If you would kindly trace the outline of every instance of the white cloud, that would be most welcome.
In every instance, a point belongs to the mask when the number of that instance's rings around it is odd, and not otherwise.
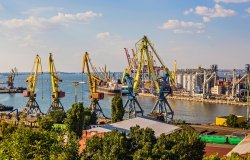
[[[34,16],[34,15],[38,15],[42,13],[54,11],[59,12],[57,11],[61,11],[64,9],[62,8],[48,7],[36,7],[38,8],[33,8],[26,11],[22,12],[22,14]]]
[[[42,42],[40,37],[45,33],[53,31],[62,29],[66,26],[67,27],[72,24],[74,23],[85,24],[90,23],[94,18],[102,16],[100,13],[96,13],[92,11],[88,11],[86,12],[82,12],[74,14],[71,14],[59,13],[56,15],[47,18],[43,17],[35,16],[30,16],[26,18],[19,19],[15,18],[11,19],[0,20],[0,36],[7,40],[8,41],[16,43],[18,46],[25,47],[30,47],[37,46],[36,43],[42,46],[43,48],[43,42]]]
[[[0,27],[2,27],[10,29],[14,29],[23,28],[35,30],[39,30],[49,28],[60,25],[62,25],[75,22],[85,23],[89,23],[89,21],[96,17],[101,16],[102,16],[102,14],[93,12],[94,11],[86,11],[88,12],[84,12],[73,14],[69,14],[61,13],[61,12],[54,16],[47,18],[37,17],[31,16],[27,18],[23,19],[16,19],[0,20]]]
[[[162,24],[159,28],[162,29],[166,29],[171,30],[174,32],[172,33],[179,34],[188,34],[197,33],[201,33],[203,32],[199,32],[204,29],[204,24],[202,23],[193,22],[189,21],[170,20],[168,20],[168,21]]]
[[[197,23],[188,21],[188,22],[176,20],[168,20],[167,22],[163,23],[163,25],[158,28],[163,29],[168,29],[183,28],[189,27],[194,28],[202,28],[205,26],[201,23]]]
[[[177,29],[173,30],[174,33],[179,34],[193,34],[193,32],[189,30],[186,30]]]
[[[246,8],[246,11],[249,15],[250,13],[250,6],[247,10]]]
[[[245,3],[250,2],[250,0],[213,0],[217,3],[221,3],[219,2],[226,3]]]
[[[210,8],[203,6],[197,6],[195,9],[195,13],[199,15],[203,16],[203,20],[204,22],[208,22],[212,19],[210,18],[222,17],[226,17],[233,16],[237,13],[235,11],[230,9],[226,9],[219,5],[220,4],[215,4],[214,8]]]
[[[206,22],[210,22],[212,20],[208,17],[203,17],[203,21]]]
[[[185,11],[184,12],[184,13],[182,14],[187,15],[193,12],[194,11],[193,8],[191,8]]]
[[[110,37],[110,33],[108,32],[101,32],[103,33],[98,33],[96,36],[97,39],[104,39]]]

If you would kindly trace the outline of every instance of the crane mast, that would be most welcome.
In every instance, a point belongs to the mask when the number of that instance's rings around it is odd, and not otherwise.
[[[97,82],[100,82],[101,80],[96,74],[92,75],[90,68],[91,66],[92,70],[93,71],[94,71],[93,68],[94,68],[90,60],[88,52],[84,52],[86,53],[83,56],[82,69],[82,73],[86,73],[87,74],[89,87],[90,95],[89,97],[91,101],[90,106],[89,106],[92,112],[96,113],[98,117],[99,116],[102,115],[102,116],[106,118],[106,117],[103,112],[101,106],[100,108],[99,100],[103,99],[104,97],[104,93],[101,93],[97,92]]]
[[[32,70],[30,74],[26,80],[26,81],[28,84],[28,89],[22,92],[24,97],[29,97],[29,99],[26,105],[23,110],[23,111],[26,115],[42,113],[38,104],[36,100],[36,95],[35,91],[36,89],[37,79],[39,70],[40,68],[40,72],[43,74],[42,68],[41,59],[38,54],[36,57],[33,65]]]
[[[50,107],[48,111],[49,112],[53,110],[63,110],[64,112],[64,108],[60,100],[60,98],[64,97],[65,96],[65,92],[59,90],[59,82],[63,82],[62,81],[57,74],[52,53],[50,53],[49,56],[49,73],[51,78],[52,92],[52,99],[53,99]]]

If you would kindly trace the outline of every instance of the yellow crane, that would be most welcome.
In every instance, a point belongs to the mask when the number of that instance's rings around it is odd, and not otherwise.
[[[35,93],[37,81],[39,70],[40,67],[40,72],[43,73],[42,68],[41,59],[38,54],[36,57],[33,65],[32,70],[30,74],[27,78],[26,81],[28,84],[28,89],[22,92],[24,97],[29,97],[29,99],[26,105],[23,110],[23,112],[27,114],[27,115],[31,114],[35,114],[42,113],[36,100],[36,91]]]
[[[176,76],[177,68],[177,64],[176,60],[174,60],[173,67],[173,71],[171,73],[172,86],[175,87],[177,85],[176,82]]]
[[[52,53],[50,53],[49,56],[49,73],[51,78],[52,92],[52,102],[50,107],[48,111],[49,112],[53,110],[63,110],[64,112],[64,108],[60,100],[60,98],[61,98],[65,96],[65,92],[64,92],[60,90],[59,89],[59,83],[62,82],[62,81],[57,74]]]
[[[158,98],[151,112],[154,113],[163,114],[166,120],[168,119],[173,120],[173,117],[174,113],[169,104],[166,98],[166,96],[172,93],[172,89],[170,87],[170,81],[172,82],[172,86],[175,81],[174,79],[176,71],[172,72],[166,67],[154,48],[153,45],[145,35],[143,38],[139,40],[136,44],[136,52],[128,68],[124,71],[122,79],[123,83],[125,79],[129,73],[131,78],[132,76],[131,69],[134,65],[137,59],[137,57],[139,58],[139,62],[137,67],[136,72],[135,78],[130,81],[133,81],[132,86],[132,91],[129,92],[133,94],[130,94],[128,100],[125,104],[124,109],[126,108],[129,103],[129,110],[125,112],[136,114],[135,115],[135,117],[137,112],[139,113],[143,113],[139,103],[135,102],[137,101],[135,96],[141,84],[142,80],[142,74],[144,71],[144,66],[147,66],[148,76],[152,81],[155,89],[154,94],[158,96]],[[153,55],[154,55],[161,65],[161,67],[164,73],[163,72],[163,77],[158,77],[156,73],[156,71],[154,65]],[[139,111],[136,110],[136,108],[135,103],[139,107]]]
[[[104,97],[104,93],[97,92],[97,82],[100,82],[101,80],[98,76],[94,75],[92,75],[90,68],[90,67],[92,68],[92,72],[96,72],[93,70],[93,66],[89,57],[89,56],[88,52],[84,52],[86,53],[83,55],[82,69],[82,73],[86,73],[88,77],[88,80],[90,95],[89,97],[91,101],[89,108],[90,106],[91,111],[96,113],[99,117],[101,113],[104,118],[105,116],[103,112],[101,106],[100,108],[99,100],[103,99]]]

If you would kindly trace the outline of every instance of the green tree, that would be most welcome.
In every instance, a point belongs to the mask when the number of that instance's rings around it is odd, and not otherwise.
[[[97,118],[97,116],[95,112],[91,112],[91,109],[86,107],[84,109],[84,128],[88,128],[86,127],[92,124],[96,124]]]
[[[53,110],[49,112],[48,117],[49,118],[53,120],[55,124],[56,123],[59,124],[63,124],[64,120],[66,117],[66,113],[62,110]]]
[[[227,117],[226,122],[226,124],[230,127],[235,127],[233,128],[238,127],[237,119],[238,119],[236,115],[232,114],[231,114]]]
[[[193,160],[198,160],[203,158],[204,152],[205,144],[199,137],[199,133],[192,128],[188,126],[183,126],[182,130],[176,132],[169,135],[161,135],[157,140],[157,142],[153,150],[153,155],[154,155],[156,159],[173,159],[184,160],[188,159]]]
[[[229,156],[228,157],[224,157],[220,158],[218,155],[218,154],[211,155],[207,156],[204,156],[203,160],[250,160],[250,154],[239,155],[238,153],[233,153]]]
[[[17,128],[15,125],[12,125],[5,122],[1,122],[0,125],[0,137],[4,137],[7,136],[15,131]]]
[[[116,130],[106,133],[103,138],[94,136],[91,140],[87,141],[87,146],[83,154],[83,159],[109,160],[113,159],[140,160],[154,160],[158,159],[185,160],[199,160],[203,158],[204,152],[205,143],[199,138],[199,134],[192,128],[184,126],[182,130],[176,132],[169,135],[165,135],[163,134],[157,139],[154,134],[153,130],[149,128],[140,128],[139,126],[135,126],[130,128],[130,132],[127,136],[123,133],[120,133]]]
[[[218,154],[218,153],[214,154],[208,156],[204,156],[203,160],[221,160],[221,159]]]
[[[87,141],[87,147],[84,152],[84,159],[91,158],[89,159],[108,160],[125,160],[129,159],[128,156],[129,150],[128,145],[128,141],[126,137],[125,133],[120,133],[116,130],[114,130],[114,131],[106,133],[104,138],[100,138],[96,136],[94,136],[91,140]]]
[[[39,117],[38,120],[39,128],[50,131],[52,129],[54,122],[51,118],[47,117]]]
[[[82,131],[84,128],[84,110],[83,103],[74,103],[71,108],[67,111],[67,118],[65,120],[66,127],[68,131],[69,132],[73,132],[79,137],[81,137],[82,133]]]
[[[125,111],[123,107],[123,102],[121,96],[117,95],[112,98],[111,111],[111,119],[113,123],[116,122],[122,121]]]
[[[17,130],[8,136],[4,138],[2,142],[0,144],[0,157],[3,159],[14,159],[18,160],[31,159],[44,159],[44,160],[48,159],[52,155],[56,155],[60,154],[63,150],[63,143],[58,141],[56,136],[53,134],[47,131],[43,130],[33,130],[29,128],[18,128]]]
[[[68,134],[67,137],[67,142],[65,147],[65,151],[64,152],[67,158],[67,159],[72,160],[76,160],[80,158],[79,153],[79,146],[78,139],[75,133],[73,132],[72,132]]]

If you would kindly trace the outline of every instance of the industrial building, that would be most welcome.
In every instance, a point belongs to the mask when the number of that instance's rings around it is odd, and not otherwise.
[[[247,97],[249,96],[248,90],[250,81],[250,64],[246,64],[244,70],[219,70],[217,65],[215,64],[207,69],[199,67],[196,69],[178,69],[176,72],[176,85],[175,83],[176,88],[175,95],[193,96],[194,97],[199,96],[205,98],[231,99],[238,101],[247,101]]]

